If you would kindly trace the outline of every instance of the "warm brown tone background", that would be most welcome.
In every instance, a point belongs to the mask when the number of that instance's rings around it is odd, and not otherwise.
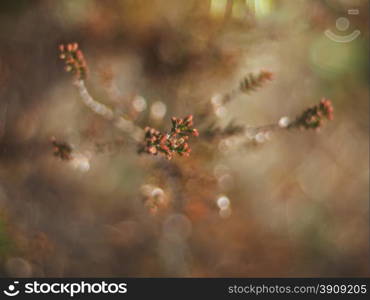
[[[74,0],[50,1],[2,0],[0,8],[0,276],[243,276],[369,276],[369,258],[368,29],[368,1],[234,1],[232,7],[221,0],[204,1],[174,0],[98,1]],[[227,106],[220,123],[225,124],[231,119],[253,126],[275,122],[282,116],[294,116],[306,107],[316,104],[323,95],[333,100],[336,118],[319,132],[292,131],[276,134],[266,143],[228,150],[216,143],[204,144],[195,141],[191,158],[177,158],[170,162],[147,155],[137,155],[136,148],[123,135],[83,106],[68,74],[63,71],[63,64],[57,57],[58,43],[77,41],[83,50],[90,68],[90,77],[87,82],[92,94],[105,103],[127,112],[136,94],[140,93],[146,99],[147,109],[138,116],[138,124],[168,129],[170,117],[194,113],[215,94],[230,91],[245,72],[267,69],[275,73],[275,80],[257,92],[239,97]],[[71,143],[89,163],[90,168],[86,173],[52,156],[51,135]],[[161,189],[163,204],[154,215],[147,207],[145,192],[148,184]],[[341,44],[330,41],[322,34],[327,28],[344,35],[358,28],[362,35],[351,43]],[[167,113],[162,120],[154,120],[149,113],[151,105],[158,100],[166,105]],[[216,201],[223,194],[231,200],[231,215],[224,217],[220,216]],[[346,15],[352,23],[345,33],[335,31],[335,19]],[[96,143],[108,143],[118,139],[123,142],[96,154]],[[352,8],[360,9],[359,16],[347,16],[346,11]],[[109,87],[113,79],[119,90],[118,96]]]

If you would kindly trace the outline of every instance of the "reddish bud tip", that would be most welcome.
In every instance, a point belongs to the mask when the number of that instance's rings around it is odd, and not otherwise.
[[[193,120],[193,115],[187,115],[189,116],[185,117],[184,121],[187,122],[189,122]]]

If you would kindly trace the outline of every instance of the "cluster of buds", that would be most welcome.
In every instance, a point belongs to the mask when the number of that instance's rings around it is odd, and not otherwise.
[[[333,114],[334,109],[331,101],[327,99],[323,98],[320,103],[312,107],[305,110],[301,115],[297,117],[295,121],[289,124],[288,128],[295,127],[306,129],[314,129],[318,130],[323,124],[325,118],[332,121],[334,117]]]
[[[240,83],[240,84],[239,88],[241,92],[247,93],[251,91],[253,91],[262,86],[265,82],[270,81],[273,79],[273,73],[263,70],[257,74],[249,73]]]
[[[174,117],[171,119],[172,123],[172,127],[169,133],[163,133],[153,128],[147,127],[145,130],[145,152],[151,154],[156,155],[160,153],[165,155],[167,159],[171,160],[175,152],[182,156],[190,156],[191,149],[188,143],[189,136],[198,136],[199,132],[195,129],[192,128],[193,124],[193,116],[189,115],[183,119]]]
[[[57,141],[55,137],[53,137],[52,136],[51,141],[53,148],[53,152],[54,156],[58,157],[63,160],[71,160],[72,158],[72,146],[65,142],[61,142]]]
[[[65,70],[74,74],[78,80],[82,80],[86,79],[87,73],[87,67],[86,62],[84,58],[84,56],[77,43],[70,43],[65,45],[63,44],[59,45],[59,47],[60,53],[59,58],[65,61]]]

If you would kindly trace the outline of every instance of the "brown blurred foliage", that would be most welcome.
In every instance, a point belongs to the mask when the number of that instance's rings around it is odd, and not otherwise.
[[[199,277],[250,276],[368,276],[369,270],[368,117],[368,1],[253,1],[189,0],[121,1],[73,0],[47,1],[4,0],[0,4],[0,275],[53,277],[82,276],[194,276]],[[90,71],[87,84],[94,97],[135,120],[136,124],[166,130],[172,116],[194,115],[194,126],[202,131],[202,112],[214,113],[210,104],[215,95],[222,95],[236,87],[245,73],[263,69],[272,70],[276,79],[251,95],[241,95],[215,112],[214,119],[224,127],[232,121],[253,126],[267,124],[284,116],[294,116],[307,107],[314,105],[324,96],[333,100],[336,116],[320,133],[304,131],[288,131],[275,134],[265,143],[255,142],[233,147],[233,139],[193,142],[191,157],[176,157],[172,160],[137,153],[137,147],[126,136],[83,106],[69,76],[63,70],[63,64],[58,58],[58,44],[77,41],[84,52]],[[339,44],[327,39],[323,33],[328,28],[335,30],[335,20],[351,8],[360,9],[360,15],[352,17],[350,30],[359,29],[362,35],[350,44]],[[54,157],[50,139],[53,135],[73,148],[75,159],[63,161]]]

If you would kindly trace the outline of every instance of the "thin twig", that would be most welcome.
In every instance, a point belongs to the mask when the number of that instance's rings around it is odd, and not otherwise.
[[[122,116],[115,116],[113,110],[107,106],[95,100],[89,93],[83,80],[78,80],[74,83],[78,89],[82,102],[88,107],[95,113],[101,116],[107,120],[112,121],[117,128],[129,134],[131,138],[138,142],[142,141],[144,136],[144,130],[136,125],[130,120],[126,119]]]

